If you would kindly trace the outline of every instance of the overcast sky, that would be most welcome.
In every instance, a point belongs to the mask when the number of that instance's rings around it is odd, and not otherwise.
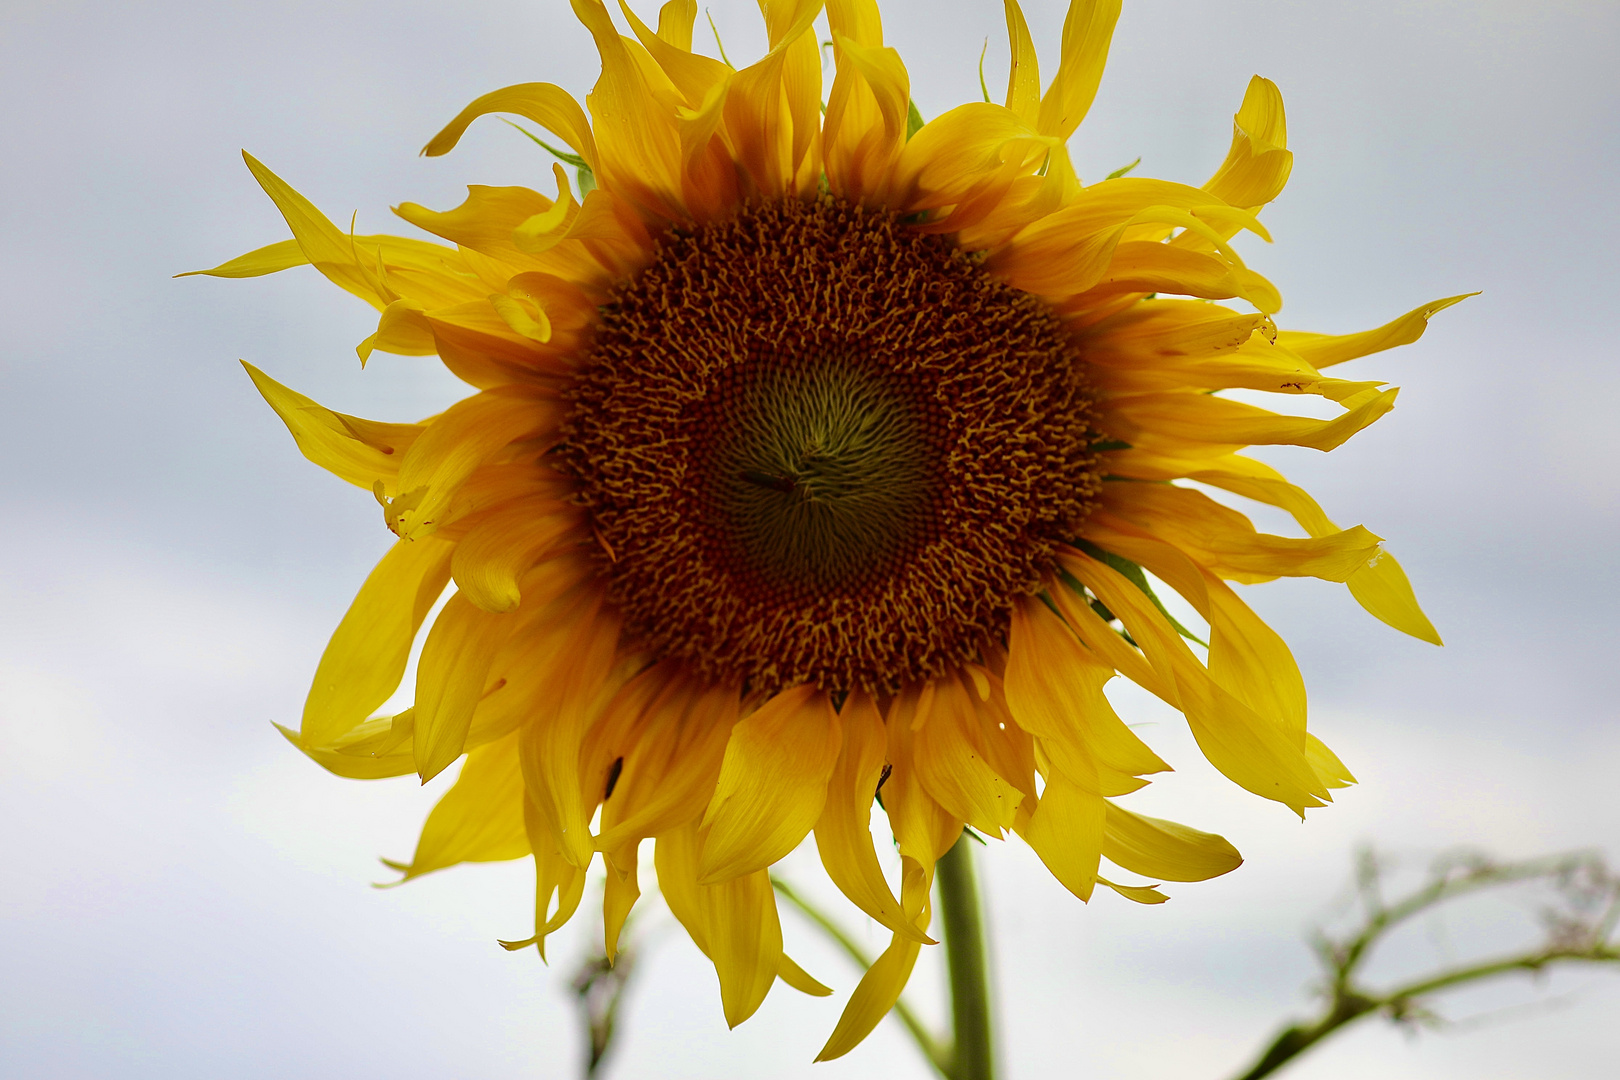
[[[306,464],[239,368],[239,357],[336,409],[382,419],[415,420],[466,393],[430,359],[380,356],[362,373],[352,347],[375,326],[371,310],[306,268],[255,281],[171,280],[287,235],[237,155],[245,147],[342,222],[358,209],[358,232],[412,231],[386,209],[404,200],[447,209],[468,183],[550,185],[548,160],[507,126],[486,120],[446,159],[418,158],[424,141],[475,95],[513,82],[554,80],[583,97],[597,71],[589,39],[560,0],[150,3],[7,0],[0,10],[0,508],[0,1073],[17,1077],[574,1077],[581,1043],[564,985],[592,927],[585,917],[557,941],[551,970],[493,943],[524,934],[533,880],[523,864],[464,867],[386,892],[377,856],[405,857],[442,783],[338,781],[304,760],[269,725],[294,722],[325,639],[389,537],[371,497]],[[1423,342],[1344,370],[1404,387],[1395,412],[1330,456],[1300,449],[1265,455],[1318,495],[1334,518],[1386,536],[1448,643],[1443,651],[1400,636],[1360,612],[1341,588],[1309,580],[1244,590],[1294,647],[1312,691],[1313,725],[1364,781],[1304,823],[1214,777],[1174,716],[1139,694],[1118,693],[1122,711],[1177,768],[1132,805],[1226,834],[1249,861],[1150,910],[1107,895],[1081,906],[1016,841],[981,853],[993,924],[1005,1077],[1222,1080],[1304,1001],[1312,970],[1300,933],[1340,895],[1352,846],[1369,841],[1418,861],[1457,843],[1517,856],[1590,845],[1620,854],[1616,535],[1620,532],[1620,378],[1611,324],[1620,220],[1616,56],[1620,9],[1612,0],[1365,0],[1361,2],[1128,0],[1096,106],[1071,147],[1087,181],[1141,156],[1141,173],[1199,184],[1221,159],[1246,81],[1259,72],[1282,87],[1296,163],[1288,190],[1264,215],[1277,242],[1243,251],[1285,294],[1284,325],[1333,332],[1364,329],[1441,295],[1484,293],[1436,318]],[[652,917],[613,1078],[928,1076],[892,1022],[840,1063],[810,1066],[856,974],[787,915],[789,949],[841,996],[814,1002],[779,986],[754,1020],[726,1032],[711,969],[663,917]],[[1612,1067],[1620,978],[1590,972],[1459,1001],[1458,1016],[1561,994],[1559,1008],[1414,1040],[1374,1024],[1323,1047],[1289,1074],[1307,1080],[1594,1076]],[[886,37],[904,53],[925,116],[977,97],[976,61],[986,37],[991,87],[1005,83],[1001,5],[987,0],[886,3]],[[1416,932],[1376,968],[1390,974],[1514,931],[1524,912],[1506,907]],[[757,55],[764,38],[751,2],[715,0],[713,11],[732,58]],[[1050,78],[1062,6],[1033,1],[1025,8]],[[937,963],[924,959],[910,996],[938,1017]],[[820,871],[802,851],[786,872],[811,883]]]

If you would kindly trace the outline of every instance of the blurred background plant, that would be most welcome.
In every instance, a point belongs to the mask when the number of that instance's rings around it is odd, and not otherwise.
[[[1289,1022],[1235,1080],[1255,1080],[1272,1075],[1350,1025],[1376,1015],[1414,1034],[1423,1029],[1460,1032],[1559,1005],[1571,996],[1539,994],[1528,1001],[1457,1019],[1441,1013],[1440,998],[1512,975],[1537,978],[1557,966],[1605,965],[1620,974],[1620,881],[1598,852],[1583,851],[1505,862],[1473,849],[1452,850],[1432,859],[1418,883],[1406,885],[1412,859],[1395,859],[1366,846],[1355,853],[1352,881],[1338,917],[1311,928],[1306,937],[1323,975],[1311,992],[1322,1002],[1314,1016]],[[892,1013],[942,1080],[990,1080],[994,1073],[982,917],[972,879],[972,843],[966,833],[941,868],[942,878],[956,877],[956,919],[943,918],[952,1031],[935,1033],[903,999]],[[582,961],[571,983],[577,997],[587,1049],[583,1077],[594,1080],[603,1067],[615,1036],[615,1018],[639,957],[636,934],[627,925],[616,963],[597,950]],[[1365,971],[1379,948],[1414,951],[1399,933],[1424,920],[1443,955],[1439,963],[1379,985],[1369,981]],[[1500,925],[1460,958],[1447,939],[1446,922],[1466,907],[1507,906],[1531,917],[1514,940],[1505,940]],[[775,890],[863,971],[874,960],[853,933],[779,877]],[[961,878],[973,903],[963,911]],[[1391,898],[1391,887],[1407,886]]]

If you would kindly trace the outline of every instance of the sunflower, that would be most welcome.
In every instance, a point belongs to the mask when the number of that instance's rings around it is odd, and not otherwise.
[[[339,415],[248,368],[307,458],[374,494],[397,540],[367,579],[320,661],[294,744],[342,777],[434,776],[465,756],[459,778],[428,817],[406,879],[464,861],[532,858],[538,879],[534,935],[507,947],[538,946],[577,911],[593,859],[602,856],[608,956],[638,895],[644,840],[668,907],[715,966],[728,1023],[751,1016],[777,979],[812,995],[830,992],[784,954],[769,868],[812,834],[828,877],[893,939],[857,986],[821,1057],[847,1053],[894,1004],[929,933],[933,868],[968,827],[995,839],[1016,832],[1080,900],[1100,885],[1145,904],[1165,899],[1157,887],[1103,877],[1100,859],[1155,881],[1202,881],[1241,862],[1224,838],[1135,813],[1113,801],[1170,767],[1115,714],[1104,688],[1119,673],[1182,712],[1207,759],[1239,786],[1304,814],[1354,778],[1306,726],[1306,691],[1290,651],[1229,586],[1304,575],[1341,583],[1377,619],[1438,644],[1401,568],[1366,528],[1339,529],[1310,496],[1240,449],[1281,443],[1330,451],[1392,409],[1395,389],[1322,375],[1326,367],[1417,339],[1442,299],[1365,333],[1337,336],[1277,330],[1278,291],[1230,246],[1283,187],[1292,165],[1277,87],[1256,76],[1243,98],[1228,156],[1203,187],[1121,175],[1083,185],[1065,147],[1097,93],[1119,0],[1073,0],[1063,30],[1058,71],[1043,93],[1030,33],[1015,0],[1006,0],[1012,69],[1004,105],[974,100],[923,123],[872,0],[825,2],[835,74],[823,103],[820,0],[762,0],[770,51],[742,70],[693,51],[694,0],[665,3],[655,31],[624,6],[625,36],[601,0],[571,0],[603,62],[587,111],[555,84],[514,85],[475,100],[424,148],[443,155],[486,113],[525,117],[564,143],[554,198],[524,187],[475,187],[455,210],[399,205],[400,218],[452,244],[343,232],[267,168],[246,159],[294,235],[207,272],[237,278],[308,264],[382,313],[358,353],[434,354],[477,392],[416,425]],[[1228,389],[1326,397],[1341,408],[1332,420],[1278,414],[1219,394]],[[1282,508],[1306,536],[1263,534],[1209,489]],[[453,581],[421,644],[412,709],[374,717],[400,684],[419,633]],[[1172,588],[1207,624],[1207,644],[1169,614],[1152,587]],[[873,803],[886,815],[899,857],[887,875],[872,838]]]

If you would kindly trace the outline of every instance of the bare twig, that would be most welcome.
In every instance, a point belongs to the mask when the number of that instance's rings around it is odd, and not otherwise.
[[[1595,853],[1576,853],[1502,864],[1476,853],[1454,853],[1436,861],[1427,884],[1393,903],[1387,903],[1382,890],[1384,869],[1371,850],[1357,855],[1355,882],[1363,913],[1361,925],[1345,937],[1334,937],[1319,928],[1312,935],[1313,948],[1325,970],[1324,1007],[1315,1018],[1294,1023],[1279,1033],[1238,1080],[1256,1080],[1269,1075],[1335,1032],[1366,1015],[1381,1013],[1394,1023],[1441,1025],[1446,1021],[1426,1003],[1430,996],[1468,984],[1520,972],[1535,973],[1552,966],[1574,963],[1620,964],[1620,942],[1613,937],[1620,915],[1620,881]],[[1434,971],[1390,989],[1377,990],[1361,985],[1356,976],[1376,944],[1391,930],[1419,914],[1480,891],[1533,882],[1549,887],[1553,899],[1540,910],[1545,937],[1532,948]]]
[[[581,964],[572,983],[586,1028],[588,1046],[584,1074],[585,1080],[594,1080],[611,1047],[615,1031],[616,1016],[635,966],[636,956],[633,948],[622,944],[617,956],[611,961],[602,951],[590,956]],[[622,933],[621,942],[629,935]]]

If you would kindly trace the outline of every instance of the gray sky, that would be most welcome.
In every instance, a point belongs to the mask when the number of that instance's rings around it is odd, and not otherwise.
[[[306,269],[254,281],[170,280],[287,235],[237,155],[245,146],[339,221],[358,208],[360,231],[411,231],[386,210],[401,201],[453,207],[466,183],[549,185],[549,162],[506,126],[487,120],[447,159],[417,158],[421,143],[475,95],[516,81],[553,80],[582,95],[595,78],[595,52],[560,0],[113,4],[9,0],[0,19],[0,282],[0,486],[0,816],[0,1072],[17,1077],[573,1077],[579,1045],[564,986],[591,920],[558,939],[550,971],[492,944],[523,933],[533,880],[523,864],[465,867],[380,893],[378,855],[404,857],[442,784],[341,782],[302,759],[268,725],[293,722],[326,637],[388,538],[371,498],[305,463],[235,362],[240,356],[335,409],[391,420],[425,416],[464,392],[432,359],[380,356],[362,373],[352,347],[375,326],[371,311]],[[1384,629],[1324,582],[1285,582],[1244,592],[1292,643],[1312,689],[1313,725],[1364,781],[1304,824],[1214,777],[1174,718],[1140,694],[1118,694],[1127,715],[1177,768],[1132,805],[1227,834],[1249,862],[1148,910],[1107,895],[1081,906],[1015,841],[981,858],[992,907],[1007,1077],[1221,1078],[1300,1005],[1312,968],[1298,935],[1339,893],[1353,844],[1367,840],[1415,858],[1463,842],[1514,855],[1614,842],[1620,823],[1615,541],[1620,524],[1620,380],[1609,322],[1619,228],[1618,6],[1611,2],[1128,2],[1097,104],[1072,147],[1087,180],[1142,155],[1141,173],[1198,184],[1220,160],[1246,79],[1260,72],[1283,88],[1296,164],[1288,190],[1264,216],[1278,242],[1244,249],[1285,295],[1284,325],[1339,333],[1374,325],[1440,295],[1485,293],[1437,317],[1421,344],[1356,362],[1350,375],[1404,386],[1396,412],[1329,457],[1303,449],[1268,455],[1345,524],[1366,523],[1401,557],[1448,645],[1440,651]],[[727,1034],[707,963],[656,917],[613,1077],[927,1076],[890,1023],[841,1063],[810,1066],[855,974],[789,917],[789,949],[841,996],[816,1002],[779,987],[755,1019]],[[1465,1034],[1406,1038],[1372,1025],[1320,1050],[1289,1075],[1312,1080],[1595,1075],[1610,1066],[1620,978],[1554,978],[1565,1007]],[[1006,79],[999,3],[885,4],[887,38],[901,49],[926,116],[977,96],[976,57],[988,36],[991,87]],[[757,55],[763,36],[751,3],[717,0],[713,10],[732,57]],[[1062,7],[1033,1],[1026,9],[1050,77]],[[1425,927],[1386,959],[1392,973],[1437,953],[1445,928]],[[1505,908],[1449,928],[1456,947],[1511,928]],[[910,996],[938,1016],[937,966],[924,960]],[[1519,987],[1458,1004],[1464,1014],[1537,997]],[[788,870],[807,883],[820,875],[802,851]]]

